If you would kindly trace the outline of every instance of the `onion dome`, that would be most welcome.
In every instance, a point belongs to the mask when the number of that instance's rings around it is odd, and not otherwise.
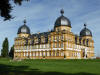
[[[64,12],[64,10],[62,8],[60,12],[61,14],[61,16],[57,18],[57,19],[55,23],[55,27],[60,26],[64,26],[62,25],[67,26],[71,27],[71,23],[69,19],[67,17],[63,16]]]
[[[81,37],[86,36],[92,36],[92,32],[86,27],[86,24],[84,24],[84,28],[81,30],[80,35]]]
[[[28,26],[26,24],[26,20],[24,20],[24,25],[23,25],[18,29],[18,33],[17,34],[23,33],[26,34],[30,34],[30,30]]]

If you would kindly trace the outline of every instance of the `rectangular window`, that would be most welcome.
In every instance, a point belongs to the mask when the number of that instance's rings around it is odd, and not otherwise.
[[[49,48],[51,48],[51,44],[49,44]]]
[[[57,48],[59,48],[59,43],[57,43]]]
[[[49,50],[47,53],[47,56],[49,56]]]
[[[53,56],[55,56],[55,49],[53,52]]]
[[[36,52],[36,56],[38,56],[38,52]]]
[[[31,57],[31,53],[30,51],[30,55]]]
[[[24,51],[24,55],[25,57],[25,53]]]
[[[68,41],[67,43],[67,49],[68,47]]]
[[[53,48],[55,48],[55,43],[53,43]]]
[[[43,49],[43,44],[42,47]]]
[[[63,40],[63,35],[61,35],[61,40]]]
[[[59,56],[59,51],[57,51],[56,56]]]
[[[45,56],[47,56],[47,52],[46,50]]]
[[[43,50],[42,52],[42,57],[43,55]]]
[[[28,51],[26,55],[27,57],[28,55]]]
[[[53,41],[55,41],[55,36],[53,36]]]
[[[61,48],[63,48],[63,43],[61,43]]]

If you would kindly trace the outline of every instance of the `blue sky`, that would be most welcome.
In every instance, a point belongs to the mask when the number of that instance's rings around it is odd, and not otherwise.
[[[92,31],[93,37],[95,44],[94,42],[96,56],[100,56],[100,24],[100,0],[30,0],[30,2],[24,2],[22,6],[17,6],[14,4],[13,3],[14,9],[11,14],[15,17],[15,18],[10,21],[5,21],[5,23],[1,17],[0,18],[0,50],[2,47],[2,43],[5,37],[8,37],[9,41],[10,47],[14,44],[14,39],[17,35],[18,28],[22,25],[23,25],[23,21],[26,17],[27,22],[27,26],[29,26],[31,33],[44,32],[53,29],[55,21],[61,14],[60,15],[60,10],[63,8],[65,12],[64,15],[65,16],[70,19],[72,27],[72,32],[76,33],[74,34],[79,34],[81,30],[83,27],[84,23],[86,23],[88,28]]]

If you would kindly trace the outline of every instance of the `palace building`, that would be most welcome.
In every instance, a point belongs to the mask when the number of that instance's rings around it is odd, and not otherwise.
[[[20,26],[18,30],[17,36],[14,41],[15,41],[14,46],[14,59],[88,59],[94,57],[94,40],[92,38],[92,32],[87,28],[86,24],[84,24],[84,28],[81,30],[79,35],[75,35],[71,30],[72,26],[71,27],[71,22],[68,18],[64,16],[64,12],[63,8],[60,12],[61,14],[61,16],[56,19],[53,30],[46,32],[39,33],[33,34],[30,33],[30,29],[26,24],[26,20],[24,21],[24,25]]]

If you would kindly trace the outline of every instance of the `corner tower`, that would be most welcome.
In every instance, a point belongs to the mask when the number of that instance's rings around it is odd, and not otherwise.
[[[84,24],[84,28],[81,30],[80,35],[81,40],[81,44],[86,47],[84,52],[88,58],[94,57],[94,41],[92,37],[92,32],[88,29],[86,24]]]
[[[57,31],[66,30],[70,32],[71,32],[71,23],[69,19],[62,14],[64,14],[64,10],[62,8],[60,12],[61,14],[61,16],[57,18],[57,19],[54,25],[54,30]]]
[[[24,20],[24,25],[23,25],[20,27],[19,28],[17,33],[18,35],[18,37],[28,37],[30,34],[30,30],[28,26],[26,24],[26,20]]]
[[[91,39],[92,41],[92,32],[88,29],[86,24],[84,24],[84,28],[82,29],[80,33],[80,37],[84,38],[85,39]]]

